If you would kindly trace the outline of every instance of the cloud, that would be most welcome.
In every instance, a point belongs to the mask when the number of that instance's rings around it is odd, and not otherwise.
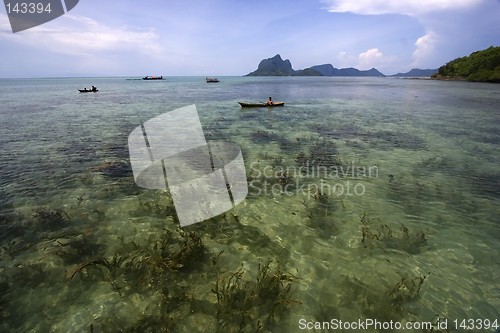
[[[336,63],[335,65],[341,68],[350,67],[354,65],[358,59],[356,56],[349,55],[346,51],[343,51],[339,52],[336,58]]]
[[[343,13],[348,12],[358,14],[370,15],[391,14],[401,14],[413,16],[417,16],[421,14],[451,9],[460,9],[474,7],[485,0],[327,0],[325,1],[328,5],[328,10],[331,12]]]
[[[359,54],[359,67],[364,68],[370,67],[374,67],[376,66],[372,64],[380,63],[383,59],[384,57],[382,53],[376,48],[373,48]]]
[[[0,38],[11,42],[28,45],[34,48],[39,48],[57,53],[71,55],[94,55],[99,52],[116,51],[126,51],[130,50],[147,54],[154,57],[159,57],[162,53],[163,49],[158,42],[158,33],[153,29],[139,30],[124,26],[118,27],[112,27],[101,24],[94,20],[86,17],[67,14],[56,23],[38,26],[20,33],[13,34],[8,26],[8,20],[6,15],[1,15],[0,20]]]
[[[432,68],[441,65],[445,62],[491,45],[497,40],[499,26],[498,21],[498,11],[500,7],[500,1],[482,0],[323,0],[330,12],[339,13],[350,13],[373,16],[390,14],[394,14],[413,18],[422,26],[422,30],[414,37],[414,48],[399,56],[401,61],[406,58],[399,66],[407,68],[423,67]],[[382,58],[373,51],[369,54],[360,54],[360,63],[370,60],[374,61]],[[383,47],[393,48],[397,47],[394,43]]]
[[[388,65],[395,61],[396,57],[392,56],[386,56],[377,48],[373,48],[361,53],[360,53],[358,57],[359,61],[358,66],[359,69],[368,69],[375,68],[382,69]]]
[[[416,48],[412,55],[414,60],[412,64],[413,67],[417,67],[422,65],[426,63],[426,62],[432,55],[438,42],[438,38],[437,34],[432,31],[428,31],[425,35],[417,39],[415,43]]]

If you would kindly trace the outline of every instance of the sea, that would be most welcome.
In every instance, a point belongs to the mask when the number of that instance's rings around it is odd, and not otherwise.
[[[450,332],[496,332],[500,323],[500,85],[423,79],[330,77],[219,77],[220,83],[206,83],[204,77],[167,77],[163,80],[147,81],[131,77],[67,78],[0,79],[0,332]],[[224,213],[181,228],[170,189],[143,189],[135,183],[129,156],[128,138],[132,131],[153,118],[184,107],[195,105],[206,140],[235,143],[241,150],[249,190],[245,199]],[[269,97],[286,103],[283,107],[241,108],[238,102],[265,102]],[[98,87],[97,93],[79,93],[77,89]],[[175,128],[181,138],[187,126]]]

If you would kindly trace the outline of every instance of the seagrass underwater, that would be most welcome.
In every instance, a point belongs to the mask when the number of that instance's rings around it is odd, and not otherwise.
[[[331,330],[360,331],[359,318],[368,332],[383,331],[389,321],[402,324],[432,322],[434,330],[447,331],[436,324],[448,319],[448,330],[463,318],[499,319],[498,257],[500,179],[498,86],[465,82],[371,78],[311,77],[224,77],[220,85],[206,85],[205,77],[174,77],[156,83],[122,78],[1,79],[0,194],[0,332],[144,331],[203,332],[263,331],[281,333]],[[181,229],[172,195],[189,182],[219,171],[224,174],[217,188],[204,183],[192,190],[197,194],[238,193],[232,175],[234,157],[224,151],[205,168],[198,168],[201,154],[158,155],[167,162],[159,174],[168,190],[142,188],[135,184],[128,151],[146,147],[159,151],[168,144],[186,148],[188,112],[174,131],[167,127],[174,122],[158,122],[158,131],[140,127],[137,146],[128,146],[128,135],[143,122],[194,103],[204,135],[203,145],[217,142],[235,143],[243,159],[242,180],[249,188],[245,200],[224,213]],[[254,101],[268,94],[287,101],[287,106],[279,110],[241,109],[237,102],[244,97]],[[78,94],[77,88],[93,84],[102,88],[98,94]],[[168,166],[179,167],[182,178],[168,175]],[[188,193],[179,208],[191,208]],[[368,326],[363,318],[373,318],[373,325]],[[175,137],[164,140],[164,130]],[[478,321],[486,332],[487,321]],[[467,321],[461,331],[471,330]]]
[[[363,196],[366,192],[366,188],[363,182],[369,179],[377,179],[379,175],[379,168],[375,165],[371,166],[357,165],[355,161],[345,164],[331,165],[329,166],[321,165],[321,161],[303,161],[299,167],[291,166],[273,166],[267,165],[261,169],[259,161],[252,163],[250,167],[249,192],[250,196],[270,195],[274,196],[281,195],[291,196],[298,195],[306,196],[308,199],[315,198],[319,195],[352,196]]]

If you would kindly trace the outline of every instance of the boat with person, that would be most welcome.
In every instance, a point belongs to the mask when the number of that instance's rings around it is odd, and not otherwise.
[[[207,83],[216,83],[220,82],[218,78],[211,77],[207,77],[206,80]]]
[[[141,78],[144,80],[163,80],[163,76],[147,76],[145,77]]]
[[[284,106],[285,102],[274,102],[271,104],[270,104],[266,102],[258,103],[254,103],[238,102],[241,106],[242,107],[277,107]]]
[[[83,89],[78,89],[80,93],[96,92],[100,91],[96,87],[92,85],[93,86],[89,89],[86,88],[86,87]]]

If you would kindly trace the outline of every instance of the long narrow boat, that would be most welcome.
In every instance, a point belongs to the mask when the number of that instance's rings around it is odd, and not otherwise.
[[[144,80],[163,80],[163,76],[147,76],[145,77],[141,78]]]
[[[273,102],[273,104],[261,103],[252,103],[238,102],[241,106],[242,107],[273,107],[284,106],[285,102]]]
[[[79,92],[84,93],[92,92],[96,92],[100,91],[98,89],[94,90],[88,89],[79,89],[78,88]]]

